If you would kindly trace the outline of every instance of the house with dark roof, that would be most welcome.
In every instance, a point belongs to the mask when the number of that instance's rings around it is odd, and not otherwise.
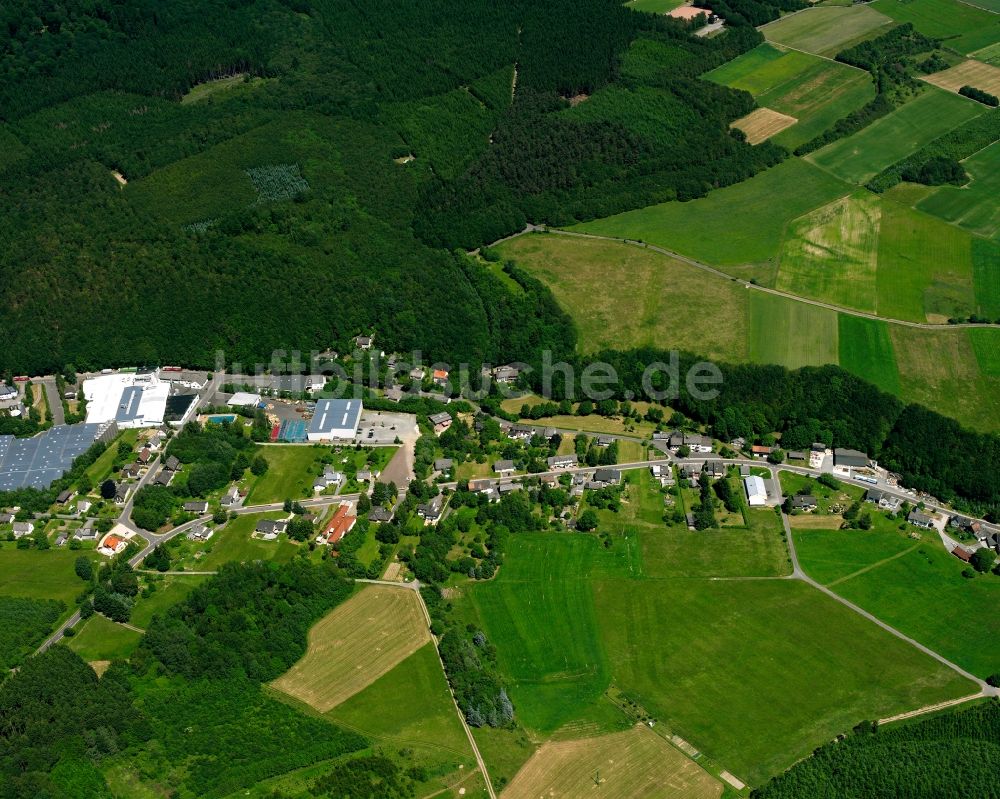
[[[452,416],[446,412],[441,412],[439,413],[431,414],[428,418],[433,427],[435,433],[438,434],[442,433],[450,427],[453,421]]]
[[[598,468],[594,474],[592,482],[604,486],[616,485],[621,484],[622,474],[618,469],[604,468]]]
[[[547,464],[550,470],[571,468],[577,466],[578,462],[578,457],[574,454],[570,455],[558,455],[547,458]]]
[[[115,503],[119,505],[125,505],[131,492],[131,487],[128,483],[120,482],[116,486],[115,498]]]
[[[171,455],[167,459],[165,463],[165,468],[171,472],[175,472],[179,470],[181,465],[180,462],[176,456]]]
[[[493,463],[493,471],[501,475],[501,476],[515,473],[515,466],[513,461],[508,459],[509,460],[499,460]]]
[[[949,527],[955,528],[974,535],[978,535],[982,528],[981,523],[977,520],[966,517],[956,515],[949,518]]]
[[[393,511],[384,507],[379,506],[372,509],[368,517],[371,522],[385,523],[389,522],[393,519],[394,515]]]
[[[255,533],[261,538],[265,540],[273,540],[286,531],[287,527],[287,521],[283,520],[259,520],[255,528]]]
[[[916,509],[910,511],[907,517],[907,521],[915,526],[926,529],[931,529],[934,525],[934,518]]]
[[[712,479],[719,479],[725,477],[727,473],[727,468],[724,462],[717,460],[710,460],[705,462],[702,470]]]
[[[442,472],[450,470],[453,465],[453,460],[449,458],[439,458],[434,461],[433,467],[435,471]]]
[[[194,513],[200,515],[207,513],[209,505],[207,501],[191,501],[184,503],[183,510],[187,513]]]
[[[815,496],[809,495],[795,495],[790,498],[789,505],[791,511],[810,512],[814,510],[818,507],[818,502]]]
[[[424,504],[418,506],[417,513],[424,521],[425,525],[435,523],[440,519],[443,512],[444,502],[444,496],[439,494]]]

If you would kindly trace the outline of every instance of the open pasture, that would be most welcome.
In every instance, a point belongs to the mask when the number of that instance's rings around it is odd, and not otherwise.
[[[291,669],[272,683],[273,687],[308,704],[321,712],[327,712],[372,683],[431,640],[417,596],[407,589],[371,585],[363,587],[359,592],[319,621],[310,631],[307,653]]]
[[[866,5],[855,5],[846,7],[826,6],[813,7],[777,20],[759,28],[768,41],[810,53],[832,57],[845,48],[859,41],[882,33],[892,22],[889,18]]]
[[[899,371],[887,323],[846,314],[840,314],[838,323],[839,343],[839,361],[841,366],[856,375],[872,383],[887,392],[898,396],[901,391]]]
[[[996,142],[963,161],[963,165],[971,180],[963,187],[942,186],[916,204],[917,208],[968,229],[975,233],[996,240],[1000,240],[1000,184],[1000,142]],[[1000,264],[993,270],[1000,273]]]
[[[262,446],[257,452],[267,460],[269,468],[265,474],[256,478],[246,500],[249,505],[266,504],[283,501],[287,498],[296,499],[313,497],[313,482],[321,470],[321,457],[325,454],[329,454],[329,447],[290,446]]]
[[[664,14],[683,4],[685,0],[630,0],[625,5],[633,10],[659,14]]]
[[[934,87],[930,88],[892,112],[852,135],[834,142],[807,156],[807,160],[848,182],[863,184],[883,169],[910,155],[926,144],[950,130],[984,112],[986,106]]]
[[[877,312],[876,297],[877,245],[881,217],[881,202],[868,192],[860,192],[835,201],[793,221],[789,227],[783,244],[775,288],[794,294],[872,313]]]
[[[964,54],[1000,42],[1000,14],[981,8],[976,7],[976,3],[953,0],[876,0],[871,5],[872,9],[890,17],[898,23],[911,22],[918,31],[929,37],[940,39],[944,45]],[[994,0],[985,0],[991,4]],[[981,5],[984,0],[978,0]]]
[[[748,350],[750,360],[759,363],[777,363],[792,368],[808,365],[820,365],[839,362],[838,314],[834,311],[760,292],[753,292],[750,297],[751,319]]]
[[[63,603],[68,611],[76,606],[75,600],[85,586],[75,572],[74,565],[77,558],[82,555],[89,557],[96,564],[104,560],[91,551],[74,551],[64,548],[40,551],[35,549],[16,549],[14,545],[4,542],[0,551],[0,595],[55,600]]]
[[[206,575],[190,575],[178,574],[163,577],[161,581],[156,583],[156,590],[147,597],[141,597],[133,609],[130,621],[132,625],[145,629],[150,623],[154,615],[161,614],[174,605],[185,599],[194,589],[208,578]]]
[[[112,621],[97,613],[85,622],[77,626],[77,635],[67,640],[69,647],[87,661],[107,661],[128,658],[138,645],[142,637],[142,633]]]
[[[985,609],[1000,607],[1000,577],[988,573],[970,580],[960,576],[966,565],[946,551],[935,532],[923,533],[920,541],[914,541],[898,531],[864,533],[846,536],[843,531],[812,531],[801,538],[811,542],[801,553],[804,568],[827,574],[832,561],[850,562],[842,570],[852,569],[834,582],[836,592],[978,676],[985,677],[997,671],[997,640],[1000,635],[1000,615]]]
[[[974,60],[968,60],[946,70],[921,77],[927,82],[948,91],[957,92],[964,86],[971,86],[982,90],[994,95],[1000,94],[1000,68],[992,65]]]
[[[721,795],[722,784],[650,729],[640,724],[628,730],[591,738],[545,742],[502,792],[502,799],[536,799],[540,797],[563,798],[587,796],[599,786],[600,797],[615,799],[715,799]]]
[[[793,125],[797,122],[796,118],[765,107],[755,109],[749,114],[731,123],[731,127],[740,130],[745,134],[747,142],[752,145],[758,144],[774,136]]]
[[[574,226],[572,229],[614,237],[644,240],[714,265],[731,266],[765,263],[777,256],[785,227],[791,220],[849,193],[850,187],[802,159],[790,159],[741,183],[713,191],[706,197],[687,202],[671,202],[654,205]]]
[[[970,339],[981,373],[991,377],[1000,377],[1000,330],[994,329],[973,329],[968,331]]]
[[[281,563],[290,560],[299,547],[283,536],[273,542],[252,537],[257,522],[263,519],[285,518],[289,515],[282,512],[268,512],[270,513],[241,515],[217,529],[209,542],[193,544],[185,541],[181,543],[185,568],[198,571],[211,571],[228,562],[246,562],[256,560],[274,560]]]

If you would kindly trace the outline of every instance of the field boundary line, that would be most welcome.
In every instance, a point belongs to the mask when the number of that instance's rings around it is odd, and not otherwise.
[[[529,226],[529,229],[508,238],[514,238],[530,232],[538,232],[614,242],[646,249],[677,260],[728,281],[742,284],[747,289],[754,290],[847,315],[916,329],[940,331],[982,328],[989,329],[997,329],[997,325],[991,323],[937,324],[898,319],[879,315],[804,297],[761,285],[729,274],[720,269],[660,246],[638,240],[543,226]]]
[[[783,43],[769,40],[765,40],[766,44],[788,50],[797,52],[811,56],[858,71],[858,72],[870,75],[868,71],[859,67],[843,62],[838,61],[834,58],[791,46]],[[799,13],[815,6],[810,6],[780,19],[785,19],[795,14]],[[767,26],[773,23],[766,23]],[[759,30],[766,26],[761,26]],[[774,22],[780,21],[776,19]]]
[[[878,724],[881,725],[912,718],[939,710],[980,699],[986,696],[983,691],[979,693],[970,695],[929,705],[910,711],[899,714],[883,719],[878,719]]]
[[[879,561],[868,565],[854,572],[839,578],[832,582],[827,584],[828,589],[840,584],[877,568],[887,563],[904,556],[915,550],[921,546],[921,541],[912,546],[895,554],[885,558]]]

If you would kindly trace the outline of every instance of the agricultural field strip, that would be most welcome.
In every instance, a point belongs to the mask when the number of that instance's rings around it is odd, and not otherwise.
[[[747,288],[791,300],[847,315],[923,330],[935,330],[977,328],[994,328],[995,325],[988,323],[967,323],[959,327],[939,324],[916,322],[886,317],[808,298],[760,285],[734,276],[707,264],[657,245],[630,239],[625,239],[597,234],[565,230],[542,226],[534,226],[532,230],[555,234],[603,240],[626,244],[647,249],[680,261],[727,281],[737,280]],[[515,235],[520,236],[529,231],[527,230]]]
[[[918,543],[910,547],[883,559],[859,569],[854,572],[839,578],[827,584],[830,588],[873,570],[888,562],[902,557],[919,548],[922,544]]]

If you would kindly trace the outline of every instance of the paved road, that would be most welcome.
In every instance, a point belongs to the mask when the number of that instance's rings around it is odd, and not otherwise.
[[[61,397],[57,388],[54,375],[40,378],[34,378],[32,382],[39,385],[43,386],[47,398],[48,404],[52,417],[53,425],[65,425],[65,415]]]
[[[938,331],[955,327],[968,328],[997,328],[994,324],[967,323],[957,326],[914,322],[886,317],[816,300],[743,280],[697,260],[662,247],[641,241],[551,228],[536,227],[530,230],[541,230],[553,234],[617,242],[651,250],[687,264],[719,278],[743,283],[745,288],[849,315],[917,329]]]

